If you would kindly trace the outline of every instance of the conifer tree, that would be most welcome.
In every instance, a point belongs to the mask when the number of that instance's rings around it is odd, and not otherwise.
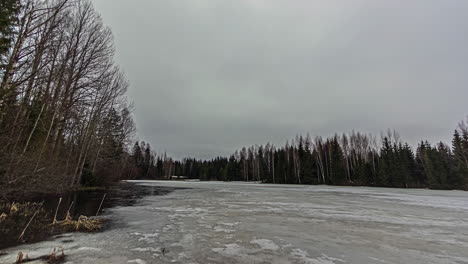
[[[452,148],[454,160],[453,163],[453,173],[450,179],[450,184],[456,189],[465,189],[466,187],[468,176],[467,153],[468,149],[464,148],[467,144],[466,136],[465,134],[463,138],[460,134],[458,130],[455,130],[453,137],[452,144]]]
[[[19,10],[19,0],[2,0],[0,3],[0,77],[2,77],[3,69],[6,62],[7,58],[15,32],[15,27],[18,21],[17,14]]]
[[[377,185],[382,186],[388,187],[392,186],[392,180],[394,172],[394,152],[393,147],[388,137],[384,137],[381,150],[380,153],[379,172],[379,176],[378,180]]]
[[[330,142],[330,151],[329,155],[330,155],[329,173],[329,177],[331,184],[338,185],[345,185],[346,181],[345,162],[344,157],[342,150],[338,141],[338,137],[336,135]]]

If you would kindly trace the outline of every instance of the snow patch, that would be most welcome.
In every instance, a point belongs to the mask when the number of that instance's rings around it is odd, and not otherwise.
[[[235,226],[241,223],[239,222],[235,222],[233,223],[221,223],[221,225],[223,225],[231,227]]]
[[[140,259],[136,259],[134,260],[129,260],[128,263],[145,264],[146,264],[146,261]]]
[[[330,257],[324,254],[317,258],[313,258],[309,257],[309,255],[307,251],[300,249],[297,248],[292,250],[291,255],[295,258],[301,261],[301,263],[312,264],[332,264],[345,263],[345,261],[341,259]]]
[[[146,247],[148,248],[136,248],[132,249],[132,251],[145,252],[151,251],[152,252],[159,252],[161,251],[160,248]]]
[[[212,248],[212,251],[225,255],[232,256],[237,256],[241,254],[245,251],[245,248],[241,246],[236,243],[232,243],[230,244],[224,244],[225,248]]]
[[[159,235],[159,233],[150,233],[146,234],[142,234],[142,237],[139,238],[138,241],[143,241],[149,243],[154,243],[155,241],[154,237],[155,238],[157,238]]]
[[[307,258],[308,254],[307,252],[301,249],[295,248],[297,249],[293,249],[291,253],[292,256],[295,257],[304,259]]]
[[[169,225],[164,226],[162,230],[164,232],[166,232],[171,230],[175,227],[171,224],[167,224]]]
[[[368,258],[373,260],[376,261],[380,262],[385,263],[385,261],[377,258],[372,257],[368,257]]]
[[[214,228],[215,232],[222,232],[229,233],[234,232],[234,230],[221,227],[222,226],[215,226]]]
[[[252,244],[256,244],[263,250],[278,250],[279,248],[279,246],[272,241],[267,239],[256,239],[249,242]]]
[[[80,251],[101,251],[101,250],[100,248],[86,247],[81,247],[75,250]]]

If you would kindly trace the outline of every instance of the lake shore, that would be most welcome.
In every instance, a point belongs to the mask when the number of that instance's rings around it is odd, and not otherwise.
[[[468,263],[467,245],[468,227],[464,220],[468,217],[468,193],[463,191],[445,191],[413,189],[289,185],[280,185],[233,182],[133,181],[132,184],[158,189],[171,188],[176,190],[165,195],[146,195],[130,206],[118,206],[108,209],[105,214],[112,224],[102,232],[88,234],[80,233],[69,233],[41,242],[5,249],[6,255],[0,257],[0,262],[13,262],[19,250],[23,250],[33,256],[45,254],[58,245],[63,246],[68,261],[78,264],[91,263],[282,263],[327,263],[331,264],[352,263]]]
[[[78,231],[93,232],[99,231],[106,228],[108,224],[105,217],[100,217],[105,209],[111,208],[115,206],[128,206],[134,204],[137,200],[146,195],[153,194],[166,194],[173,190],[170,188],[161,188],[156,191],[153,189],[143,186],[139,186],[131,183],[122,182],[106,188],[85,188],[73,191],[62,193],[31,193],[0,201],[0,242],[0,250],[10,247],[27,243],[32,243],[42,241],[63,233]],[[83,222],[85,218],[90,220],[96,219],[101,224],[93,228],[86,228]],[[82,216],[81,224],[77,221]]]

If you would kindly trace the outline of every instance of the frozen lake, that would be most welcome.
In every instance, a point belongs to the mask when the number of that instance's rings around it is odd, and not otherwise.
[[[325,264],[358,263],[468,263],[468,192],[348,187],[278,185],[243,183],[137,181],[134,184],[191,188],[178,190],[163,196],[145,196],[136,205],[114,207],[106,211],[105,215],[113,220],[113,227],[104,232],[93,234],[68,234],[54,240],[7,249],[8,255],[0,257],[0,263],[14,263],[18,251],[22,250],[31,257],[48,253],[55,246],[63,246],[69,263],[297,263]]]

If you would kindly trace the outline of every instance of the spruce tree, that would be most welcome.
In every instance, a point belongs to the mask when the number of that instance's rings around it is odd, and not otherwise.
[[[17,23],[17,12],[18,14],[20,4],[18,0],[2,0],[0,3],[0,71],[1,73],[6,61],[15,33],[15,27]]]
[[[344,185],[346,182],[346,177],[345,162],[343,153],[339,143],[336,135],[331,142],[330,161],[330,175],[331,183],[335,185]]]
[[[453,174],[450,182],[453,188],[458,189],[466,189],[466,187],[468,176],[468,167],[466,158],[467,156],[467,149],[465,149],[465,145],[467,144],[468,140],[461,137],[459,132],[456,129],[453,136],[452,145],[453,155],[454,159],[453,164]]]
[[[393,147],[388,137],[384,137],[381,150],[380,151],[379,174],[379,180],[376,184],[380,186],[391,187],[392,185],[392,180],[394,173],[394,152]]]

